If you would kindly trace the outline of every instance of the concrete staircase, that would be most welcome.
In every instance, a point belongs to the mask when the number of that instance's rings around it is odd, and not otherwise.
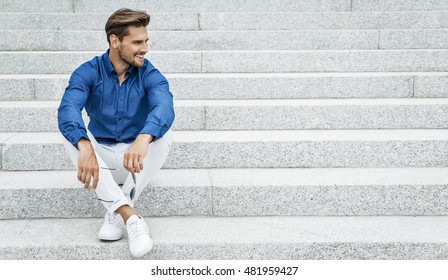
[[[448,259],[448,66],[448,1],[400,0],[190,0],[126,1],[126,7],[146,10],[151,16],[149,34],[151,51],[147,56],[169,79],[176,106],[175,141],[165,166],[142,195],[137,207],[146,218],[156,245],[148,259]],[[108,16],[123,5],[123,1],[87,0],[0,0],[0,152],[0,259],[131,259],[126,240],[105,244],[95,239],[105,211],[92,191],[85,191],[76,179],[74,167],[66,155],[57,129],[56,110],[71,72],[80,64],[108,49],[103,28]]]

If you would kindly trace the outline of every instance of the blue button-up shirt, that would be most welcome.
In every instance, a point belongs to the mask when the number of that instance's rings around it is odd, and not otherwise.
[[[154,141],[162,137],[171,126],[175,117],[173,102],[173,97],[166,79],[149,61],[145,59],[144,66],[139,68],[131,66],[125,74],[126,79],[120,86],[118,76],[111,63],[107,51],[102,56],[98,56],[78,67],[72,74],[58,110],[58,126],[65,138],[75,146],[81,138],[89,139],[87,135],[81,112],[84,107],[90,118],[89,129],[99,143],[108,144],[123,142],[128,143],[134,141],[139,134],[150,134],[154,136]]]

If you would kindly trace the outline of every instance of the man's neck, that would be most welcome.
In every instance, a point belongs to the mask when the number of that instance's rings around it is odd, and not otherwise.
[[[119,57],[118,53],[112,50],[110,50],[109,53],[109,59],[113,67],[119,76],[123,76],[126,71],[130,68],[130,65],[122,61]]]

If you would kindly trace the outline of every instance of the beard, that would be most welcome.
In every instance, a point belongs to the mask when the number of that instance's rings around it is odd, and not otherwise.
[[[134,55],[130,56],[131,55],[127,55],[121,50],[123,49],[119,49],[119,56],[122,61],[130,66],[134,66],[138,68],[143,66],[144,65],[144,61],[143,59],[141,63],[137,61],[135,57],[140,53],[135,53]]]

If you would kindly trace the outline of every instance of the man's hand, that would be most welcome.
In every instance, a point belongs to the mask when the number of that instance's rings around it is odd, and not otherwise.
[[[78,165],[78,180],[84,184],[85,189],[88,189],[93,178],[92,190],[96,190],[99,178],[99,169],[97,160],[94,151],[93,147],[90,142],[86,138],[82,138],[78,141],[77,146],[79,150]]]
[[[144,168],[143,161],[148,151],[148,147],[149,143],[153,140],[153,136],[149,134],[140,134],[135,141],[124,155],[123,165],[125,169],[132,173],[139,173]]]

